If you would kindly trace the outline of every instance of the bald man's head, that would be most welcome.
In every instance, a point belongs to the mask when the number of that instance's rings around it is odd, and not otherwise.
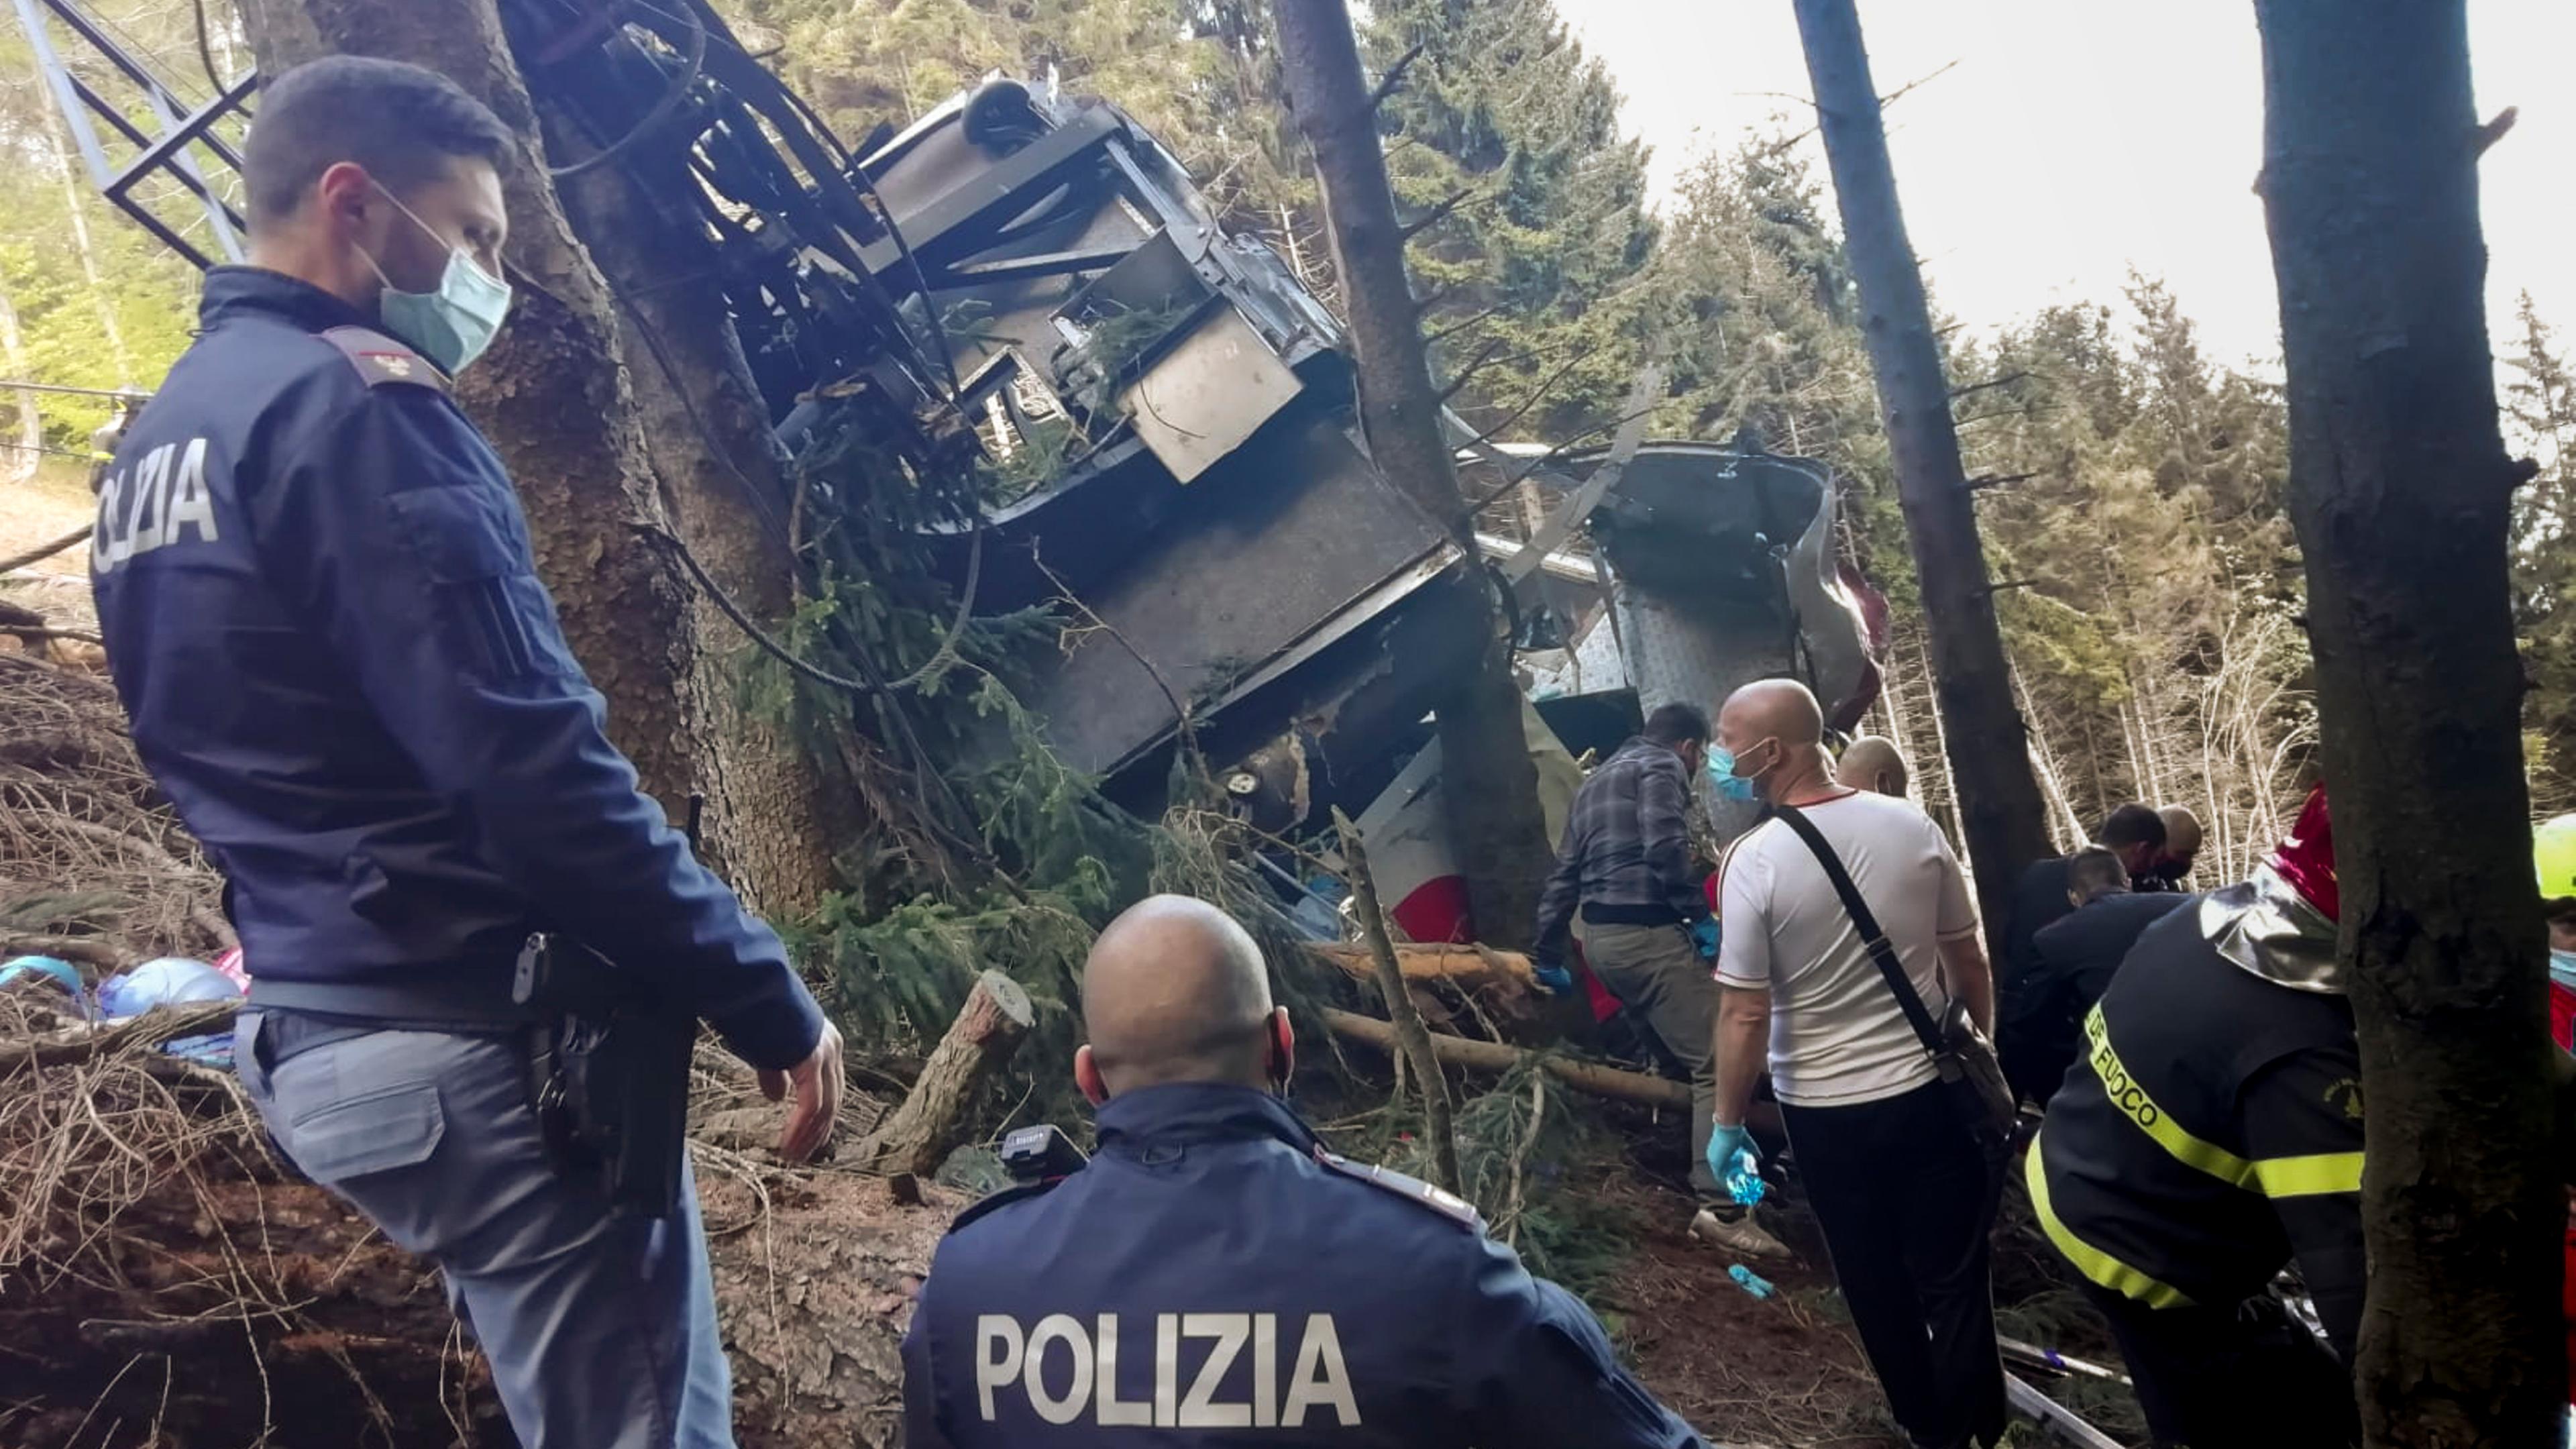
[[[1847,788],[1864,790],[1899,798],[1907,794],[1908,773],[1904,762],[1893,741],[1877,736],[1861,736],[1853,740],[1843,751],[1837,764],[1836,782]]]
[[[1095,943],[1084,966],[1081,1004],[1091,1041],[1076,1054],[1076,1082],[1095,1103],[1136,1088],[1169,1083],[1204,1082],[1264,1087],[1284,1084],[1291,1046],[1285,1014],[1273,1008],[1262,954],[1247,932],[1229,916],[1203,900],[1163,894],[1140,902],[1111,922]]]
[[[2189,874],[2204,839],[2203,827],[2192,812],[2183,806],[2163,807],[2158,813],[2166,828],[2166,840],[2162,853],[2162,861],[2171,875],[2178,878]]]
[[[1728,697],[1720,712],[1717,729],[1720,744],[1733,756],[1736,775],[1753,780],[1765,796],[1776,802],[1792,786],[1822,774],[1821,743],[1823,731],[1822,711],[1811,690],[1793,679],[1765,679],[1743,686]]]

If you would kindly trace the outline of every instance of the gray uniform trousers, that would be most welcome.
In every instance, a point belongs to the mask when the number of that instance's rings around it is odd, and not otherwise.
[[[732,1449],[730,1372],[721,1344],[695,1190],[684,1170],[680,1209],[661,1222],[612,1217],[599,1189],[555,1170],[528,1102],[523,1050],[508,1037],[389,1030],[318,1043],[269,1069],[257,1049],[262,1012],[248,1011],[237,1025],[236,1061],[242,1080],[275,1138],[302,1171],[356,1206],[396,1244],[440,1264],[451,1303],[481,1344],[512,1427],[524,1449]]]
[[[1586,964],[1625,1006],[1638,1014],[1671,1054],[1689,1070],[1692,1106],[1690,1183],[1701,1198],[1729,1201],[1704,1160],[1712,1128],[1715,1073],[1713,1033],[1719,990],[1713,975],[1714,964],[1700,956],[1687,932],[1677,924],[1652,926],[1586,923],[1582,935]]]

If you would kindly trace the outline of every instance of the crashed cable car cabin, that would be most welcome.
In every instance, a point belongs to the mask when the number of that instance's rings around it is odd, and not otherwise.
[[[1255,825],[1289,833],[1343,807],[1367,830],[1378,886],[1404,931],[1423,942],[1470,938],[1463,888],[1443,840],[1431,712],[1472,656],[1473,569],[1495,569],[1507,586],[1549,829],[1560,830],[1585,749],[1609,749],[1667,700],[1712,707],[1741,682],[1780,673],[1808,681],[1838,727],[1851,728],[1875,697],[1883,605],[1838,554],[1833,484],[1824,466],[1747,447],[1636,439],[1573,451],[1490,445],[1447,416],[1471,495],[1500,497],[1474,559],[1380,474],[1359,434],[1347,340],[1334,318],[1263,241],[1227,231],[1174,156],[1115,104],[997,78],[850,150],[698,0],[634,9],[615,27],[540,0],[503,0],[501,9],[534,91],[580,118],[611,160],[703,225],[748,365],[790,450],[859,415],[885,458],[945,467],[971,449],[996,481],[979,514],[926,524],[920,540],[939,574],[982,616],[1050,603],[1084,624],[1027,697],[1059,755],[1139,813],[1161,808],[1182,707],[1216,777]],[[201,266],[200,240],[238,259],[237,159],[220,124],[256,107],[250,78],[195,111],[69,0],[20,0],[21,19],[95,183],[142,224]],[[1745,824],[1712,801],[1720,835]]]

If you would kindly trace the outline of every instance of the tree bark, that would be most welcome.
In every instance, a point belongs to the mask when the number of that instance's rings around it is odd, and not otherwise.
[[[1621,1069],[1567,1060],[1557,1055],[1535,1056],[1537,1066],[1554,1078],[1589,1094],[1655,1108],[1685,1111],[1691,1106],[1688,1086],[1668,1079]],[[1432,1052],[1440,1062],[1489,1073],[1504,1073],[1535,1055],[1506,1045],[1443,1035],[1429,1038]],[[1326,1007],[1320,1012],[1329,1030],[1337,1037],[1372,1047],[1391,1056],[1402,1050],[1394,1025],[1377,1018]]]
[[[576,656],[608,702],[611,735],[670,814],[694,793],[710,799],[709,854],[761,909],[787,913],[809,907],[829,882],[829,839],[818,815],[829,795],[796,750],[739,716],[734,651],[709,647],[690,580],[638,530],[650,526],[706,548],[719,581],[785,580],[785,549],[748,550],[750,503],[738,486],[709,487],[714,453],[688,423],[653,358],[627,346],[610,289],[547,174],[538,113],[507,44],[494,0],[242,0],[243,17],[261,70],[273,75],[316,55],[347,52],[404,60],[445,73],[492,108],[523,142],[505,189],[512,225],[507,261],[517,293],[510,321],[486,357],[457,380],[457,398],[493,442],[525,500],[534,551]],[[764,466],[773,444],[744,436],[741,410],[724,397],[744,382],[720,360],[734,347],[715,288],[668,288],[652,307],[676,371],[747,472]],[[612,259],[643,263],[662,233],[642,226],[620,179],[601,173],[577,208]]]
[[[663,504],[677,532],[716,583],[755,620],[776,628],[795,607],[798,566],[785,521],[788,461],[751,374],[716,275],[720,264],[713,244],[673,201],[701,186],[674,144],[636,146],[620,164],[591,168],[558,189],[564,208],[613,295],[620,335]],[[785,724],[746,710],[738,681],[757,649],[702,591],[693,590],[695,703],[715,744],[698,758],[697,784],[708,799],[705,842],[709,855],[731,867],[754,905],[770,911],[807,912],[838,882],[832,868],[833,840],[853,836],[862,822],[855,793],[831,778],[823,761],[849,753],[808,749]],[[570,160],[596,151],[595,138],[576,135],[564,114],[540,102],[549,153]],[[824,728],[851,729],[842,706]],[[704,278],[697,285],[672,285],[675,278]]]
[[[1796,12],[1852,267],[1863,308],[1863,326],[1918,575],[1951,776],[1991,949],[1999,943],[2014,885],[2023,867],[2049,853],[2044,810],[2026,750],[2027,729],[2017,709],[1925,290],[1902,218],[1878,100],[1853,0],[1796,0]]]
[[[1284,78],[1295,121],[1314,152],[1358,375],[1361,421],[1373,459],[1383,474],[1444,530],[1459,549],[1485,625],[1457,685],[1436,711],[1442,763],[1442,793],[1451,846],[1465,876],[1476,939],[1502,947],[1526,946],[1550,856],[1499,597],[1475,543],[1473,521],[1440,425],[1439,405],[1405,268],[1404,246],[1346,0],[1298,0],[1275,8]]]
[[[2518,476],[2501,441],[2482,295],[2485,268],[2464,0],[2356,6],[2325,0],[2258,0],[2266,94],[2264,196],[2281,307],[2291,439],[2290,507],[2305,561],[2324,770],[2332,785],[2342,941],[2359,1038],[2369,1134],[2362,1207],[2371,1271],[2357,1367],[2367,1441],[2376,1447],[2552,1444],[2566,1403],[2559,1240],[2565,1209],[2553,1160],[2543,932],[2530,863],[2529,804],[2516,720],[2520,684],[2508,585],[2509,500]]]
[[[1032,1005],[1023,988],[1000,971],[988,970],[982,974],[901,1105],[861,1143],[854,1155],[856,1166],[929,1178],[958,1143],[976,1092],[1017,1049],[1035,1022]]]

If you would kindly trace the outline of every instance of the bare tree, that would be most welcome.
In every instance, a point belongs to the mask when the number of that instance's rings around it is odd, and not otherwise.
[[[2025,865],[2049,853],[2044,810],[2016,703],[1928,302],[1900,210],[1880,109],[1853,0],[1796,0],[1796,11],[1852,267],[1864,312],[1863,325],[1922,593],[1936,692],[1955,796],[1988,930],[2001,931],[2014,884]]]
[[[2355,5],[2336,0],[2257,0],[2266,89],[2264,196],[2281,304],[2291,430],[2290,504],[2304,558],[2325,770],[2332,784],[2344,957],[2359,1034],[2368,1127],[2363,1213],[2371,1271],[2357,1367],[2366,1435],[2374,1447],[2553,1444],[2566,1401],[2559,1248],[2565,1206],[2554,1167],[2545,980],[2517,715],[2521,684],[2508,591],[2508,516],[2518,471],[2502,445],[2482,296],[2485,270],[2475,165],[2488,140],[2473,111],[2464,0]]]
[[[1437,710],[1445,805],[1452,847],[1465,872],[1477,934],[1489,944],[1520,945],[1532,924],[1550,856],[1500,602],[1475,540],[1473,519],[1439,420],[1439,391],[1433,383],[1404,261],[1405,229],[1398,223],[1376,124],[1375,99],[1365,81],[1346,0],[1295,0],[1275,10],[1290,107],[1315,156],[1358,373],[1362,421],[1373,459],[1390,480],[1442,526],[1461,551],[1485,626],[1459,685]]]

